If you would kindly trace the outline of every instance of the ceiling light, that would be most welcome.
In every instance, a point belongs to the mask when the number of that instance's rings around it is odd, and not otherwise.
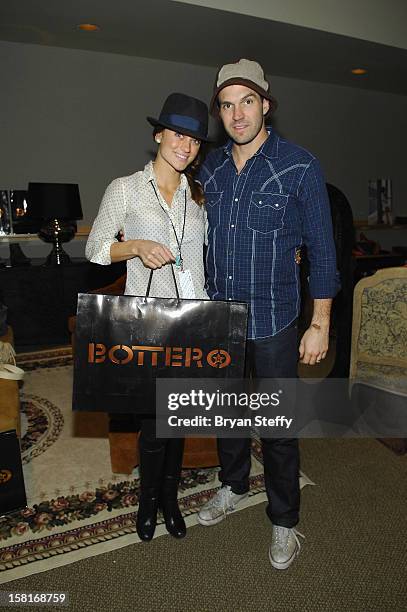
[[[98,31],[100,30],[100,27],[98,25],[89,23],[82,23],[82,24],[77,25],[78,29],[89,32]]]
[[[355,68],[351,70],[352,74],[359,75],[363,75],[367,73],[367,70],[362,68]]]

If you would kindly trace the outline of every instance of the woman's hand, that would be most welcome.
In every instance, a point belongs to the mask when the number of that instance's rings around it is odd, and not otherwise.
[[[144,266],[150,269],[155,269],[160,268],[164,265],[174,262],[175,259],[170,250],[163,244],[154,241],[137,239],[131,240],[124,240],[122,237],[120,242],[114,242],[110,248],[110,255],[112,263],[129,260],[139,256]]]
[[[157,269],[176,260],[170,250],[164,244],[149,240],[131,240],[134,244],[134,254],[141,259],[144,266],[151,269]]]

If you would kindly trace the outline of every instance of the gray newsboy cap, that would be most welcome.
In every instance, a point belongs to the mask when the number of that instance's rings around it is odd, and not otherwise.
[[[216,100],[219,93],[222,89],[230,85],[244,85],[255,91],[260,95],[270,101],[271,105],[271,111],[277,110],[278,102],[269,92],[270,86],[265,77],[263,69],[258,62],[242,58],[237,63],[226,64],[221,67],[217,75],[213,93],[209,108],[212,115],[216,109]]]

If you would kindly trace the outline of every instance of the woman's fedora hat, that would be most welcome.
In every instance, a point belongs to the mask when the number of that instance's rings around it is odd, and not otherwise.
[[[172,93],[167,97],[162,108],[159,118],[147,117],[148,122],[155,127],[163,127],[192,137],[206,142],[210,140],[207,135],[208,131],[208,109],[206,104],[200,100],[181,93]]]

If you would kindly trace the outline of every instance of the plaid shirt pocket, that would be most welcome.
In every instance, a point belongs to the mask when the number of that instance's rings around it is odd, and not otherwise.
[[[283,228],[284,224],[284,218],[287,202],[289,196],[277,193],[262,192],[254,191],[253,190],[247,217],[247,225],[249,229],[256,231],[262,234],[266,234]]]
[[[221,206],[220,206],[222,199],[223,191],[218,191],[214,192],[205,192],[205,203],[209,224],[210,229],[219,225],[220,223],[220,212]]]

